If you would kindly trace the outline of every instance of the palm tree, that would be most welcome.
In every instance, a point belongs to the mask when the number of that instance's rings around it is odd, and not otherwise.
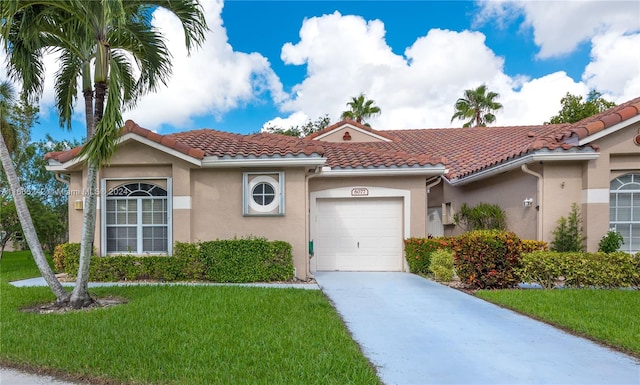
[[[492,113],[504,107],[499,103],[494,100],[499,97],[499,94],[492,92],[487,92],[487,86],[484,84],[475,89],[464,90],[465,98],[459,98],[455,104],[455,112],[451,119],[451,123],[454,119],[467,120],[462,127],[485,127],[487,124],[496,122],[496,116]]]
[[[70,127],[74,101],[77,94],[77,78],[81,79],[82,92],[84,96],[87,132],[87,141],[81,153],[87,159],[88,171],[85,191],[96,192],[98,170],[113,154],[122,121],[121,109],[134,105],[141,96],[165,84],[171,72],[170,54],[167,49],[162,35],[151,26],[152,10],[157,7],[165,8],[178,17],[184,29],[186,49],[202,45],[207,27],[203,12],[197,0],[116,0],[112,1],[54,0],[14,0],[5,5],[1,15],[7,22],[2,35],[10,43],[8,52],[10,74],[23,80],[23,88],[28,95],[36,96],[42,93],[42,54],[47,51],[60,53],[61,68],[56,75],[56,97],[61,126]],[[97,195],[90,192],[86,197],[83,218],[80,265],[75,286],[70,301],[72,307],[83,307],[93,302],[87,291],[90,258],[92,253],[95,230]],[[137,66],[140,74],[135,77],[132,62]]]
[[[45,280],[56,297],[56,302],[62,304],[69,300],[69,293],[65,290],[57,279],[47,261],[37,235],[32,219],[28,210],[24,194],[20,190],[20,184],[9,150],[5,141],[5,132],[7,137],[11,136],[9,133],[13,131],[12,126],[8,119],[10,107],[15,102],[15,94],[13,88],[9,82],[5,81],[0,84],[0,125],[2,133],[0,136],[0,160],[10,186],[17,213],[26,239],[37,266]]]
[[[352,100],[346,104],[350,109],[342,112],[341,119],[349,119],[354,120],[359,123],[369,126],[369,124],[365,123],[365,120],[371,117],[379,115],[381,113],[381,109],[374,105],[375,101],[366,99],[365,93],[361,93],[358,97],[352,97]]]

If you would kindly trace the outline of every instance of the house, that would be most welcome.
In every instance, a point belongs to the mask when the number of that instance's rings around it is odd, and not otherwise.
[[[464,202],[472,206],[481,202],[497,204],[507,213],[509,229],[525,239],[550,241],[559,217],[568,215],[574,202],[580,206],[588,250],[596,250],[600,239],[611,227],[623,234],[625,251],[640,252],[640,97],[574,124],[503,127],[395,130],[376,130],[347,119],[303,139],[271,134],[240,135],[207,129],[160,135],[127,120],[120,137],[117,152],[99,176],[100,189],[95,246],[101,255],[124,253],[171,255],[174,242],[191,242],[258,235],[289,242],[293,247],[296,276],[304,279],[317,270],[349,270],[394,271],[406,270],[402,239],[430,235],[454,235],[463,231],[452,224],[452,217]],[[69,183],[69,203],[70,242],[80,242],[86,166],[77,149],[47,154],[49,171],[65,175]]]

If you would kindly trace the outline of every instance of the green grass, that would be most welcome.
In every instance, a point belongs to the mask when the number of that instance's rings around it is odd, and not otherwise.
[[[161,286],[112,287],[92,289],[93,295],[125,297],[129,303],[108,308],[74,313],[41,315],[19,311],[25,306],[53,301],[54,297],[47,288],[15,288],[6,281],[39,275],[28,255],[6,252],[0,264],[0,361],[9,364],[30,366],[34,368],[62,372],[73,378],[87,378],[108,383],[147,384],[380,384],[375,371],[364,357],[337,314],[321,292],[309,290],[206,286]]]
[[[531,316],[621,350],[636,356],[640,358],[640,291],[632,290],[562,289],[564,290],[509,290],[479,291],[475,294],[481,298]]]

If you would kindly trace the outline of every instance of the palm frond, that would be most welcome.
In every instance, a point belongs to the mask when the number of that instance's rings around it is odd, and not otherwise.
[[[77,99],[78,89],[78,76],[81,72],[83,63],[79,58],[68,51],[62,50],[59,58],[61,65],[59,70],[56,74],[55,85],[54,87],[56,104],[59,116],[59,120],[60,126],[70,130],[74,104]]]

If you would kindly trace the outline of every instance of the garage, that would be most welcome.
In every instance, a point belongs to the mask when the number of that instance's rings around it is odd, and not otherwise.
[[[316,229],[314,242],[315,254],[317,263],[316,270],[323,271],[401,271],[403,266],[402,248],[403,242],[403,198],[329,198],[316,200]]]

